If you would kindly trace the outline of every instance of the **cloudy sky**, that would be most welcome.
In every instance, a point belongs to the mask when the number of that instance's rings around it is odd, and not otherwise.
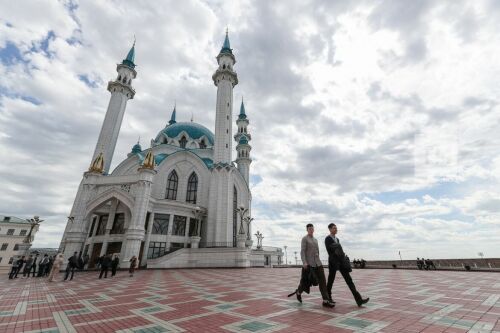
[[[83,172],[88,168],[109,99],[106,83],[116,76],[115,66],[125,57],[136,35],[136,97],[128,104],[112,166],[124,159],[139,136],[144,147],[167,123],[176,100],[178,121],[193,119],[213,130],[216,90],[211,79],[227,25],[240,83],[235,87],[235,100],[244,99],[251,126],[253,162],[251,166],[254,229],[264,232],[264,245],[288,246],[288,261],[293,261],[307,222],[315,223],[317,236],[325,236],[327,223],[334,221],[339,227],[339,237],[351,258],[380,259],[413,258],[420,256],[438,258],[477,257],[480,251],[487,257],[500,257],[500,91],[498,81],[500,74],[500,7],[496,1],[285,1],[81,1],[0,1],[0,213],[26,218],[38,214],[45,220],[33,246],[57,248]]]

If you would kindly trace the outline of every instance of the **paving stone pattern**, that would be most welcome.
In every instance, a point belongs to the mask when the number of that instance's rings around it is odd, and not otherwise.
[[[391,270],[355,270],[352,276],[362,295],[372,298],[366,307],[358,308],[339,273],[334,288],[334,295],[337,305],[334,309],[322,308],[319,291],[315,287],[310,295],[303,295],[303,305],[285,295],[295,290],[301,272],[295,268],[256,269],[216,269],[162,270],[139,271],[132,278],[125,272],[119,272],[116,277],[99,280],[95,272],[77,272],[73,281],[48,283],[45,279],[36,278],[8,280],[6,276],[0,280],[0,332],[133,332],[137,333],[170,332],[316,332],[500,332],[500,273]]]

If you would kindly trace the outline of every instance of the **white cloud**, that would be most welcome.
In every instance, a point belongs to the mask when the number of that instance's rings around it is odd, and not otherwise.
[[[227,24],[236,57],[240,83],[235,90],[235,101],[244,95],[251,125],[254,162],[250,172],[263,180],[253,186],[255,227],[265,233],[264,245],[289,245],[289,254],[297,250],[306,222],[316,223],[318,236],[324,234],[329,221],[337,221],[347,250],[352,257],[396,258],[399,249],[405,257],[469,257],[481,250],[487,256],[498,256],[500,148],[497,80],[500,68],[496,59],[499,52],[498,11],[488,2],[450,4],[423,1],[407,7],[398,1],[368,2],[269,3],[262,1],[209,2],[193,1],[158,3],[147,1],[104,2],[24,1],[14,6],[0,4],[0,152],[5,161],[1,166],[0,212],[24,217],[39,215],[46,219],[36,239],[36,246],[57,246],[82,173],[88,166],[109,98],[106,88],[107,81],[115,76],[115,64],[124,58],[136,34],[136,57],[138,76],[134,83],[137,95],[128,105],[113,162],[117,166],[140,135],[145,146],[168,120],[175,99],[179,118],[187,120],[193,114],[196,121],[213,128],[216,91],[210,79]],[[434,154],[427,164],[414,163],[419,147]],[[8,45],[15,45],[23,60],[5,52]],[[474,244],[464,248],[464,240]],[[81,81],[84,75],[92,84]]]

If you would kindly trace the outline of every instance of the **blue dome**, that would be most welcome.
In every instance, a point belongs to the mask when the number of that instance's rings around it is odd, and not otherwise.
[[[248,140],[246,136],[244,135],[240,137],[238,144],[248,144]]]
[[[135,154],[136,153],[138,153],[142,151],[142,149],[139,143],[136,143],[133,147],[131,151],[131,152]]]
[[[202,125],[192,122],[178,122],[171,124],[164,128],[157,137],[156,142],[160,138],[162,133],[169,138],[176,138],[180,133],[184,131],[188,134],[190,138],[194,139],[198,139],[204,136],[207,138],[211,145],[215,144],[214,143],[214,135],[209,129]]]

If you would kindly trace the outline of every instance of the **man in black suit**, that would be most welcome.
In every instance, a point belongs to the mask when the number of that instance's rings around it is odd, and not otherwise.
[[[363,299],[359,292],[357,291],[350,275],[351,270],[350,265],[346,263],[346,256],[341,247],[339,239],[335,236],[337,233],[337,228],[334,223],[330,223],[328,226],[330,233],[325,239],[325,245],[329,255],[329,273],[327,285],[327,291],[331,300],[332,288],[337,270],[339,270],[352,293],[358,306],[361,306],[369,301],[369,298]]]

